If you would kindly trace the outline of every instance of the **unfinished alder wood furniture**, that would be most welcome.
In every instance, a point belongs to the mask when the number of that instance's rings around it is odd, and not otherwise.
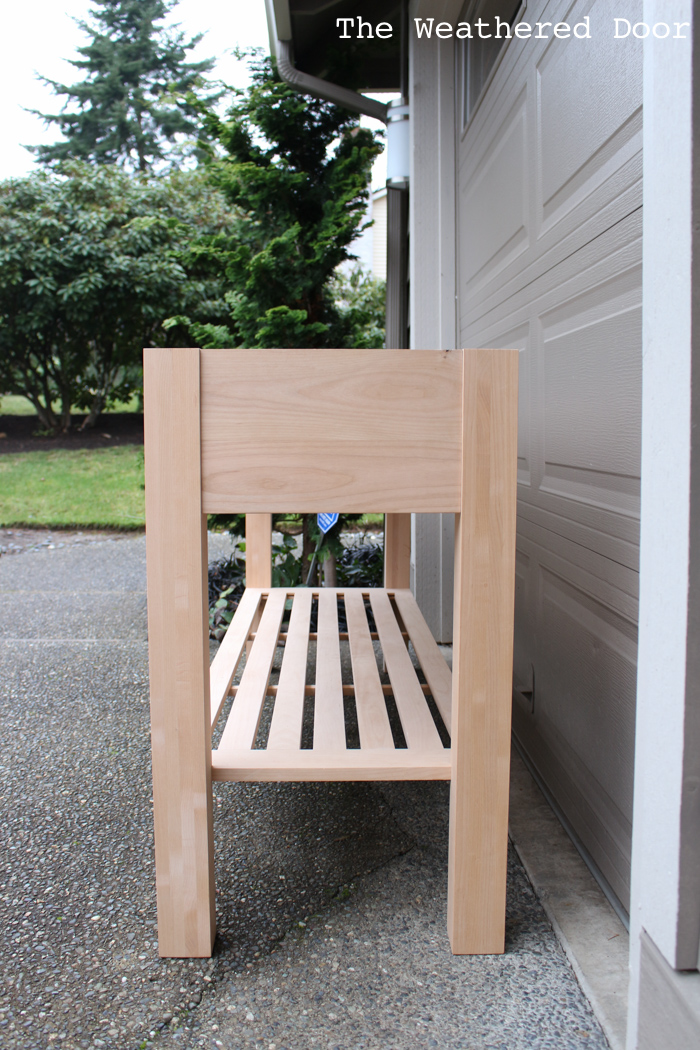
[[[159,945],[161,956],[210,956],[216,929],[212,827],[212,780],[451,780],[448,910],[449,934],[453,953],[502,953],[504,938],[515,542],[517,351],[245,350],[150,349],[145,352],[145,410],[148,609]],[[387,512],[387,571],[384,590],[272,590],[269,572],[270,512]],[[451,676],[407,586],[407,516],[411,511],[456,513],[454,668]],[[248,512],[248,587],[210,670],[208,637],[206,514],[233,511]],[[371,635],[379,637],[406,746],[395,746]],[[338,602],[344,603],[354,683],[343,690],[339,657]],[[247,642],[249,653],[218,748],[212,752],[212,728],[222,711]],[[361,747],[346,746],[343,694],[353,693]],[[317,606],[315,684],[305,682],[311,605]],[[253,746],[265,697],[273,693],[275,702],[266,746]],[[313,695],[313,748],[301,748],[303,697]],[[443,745],[425,694],[430,692],[450,736],[451,747]],[[284,643],[284,656],[277,688],[268,687],[275,647]],[[409,637],[428,685],[418,679],[406,646]],[[282,625],[286,606],[292,605],[288,624]]]

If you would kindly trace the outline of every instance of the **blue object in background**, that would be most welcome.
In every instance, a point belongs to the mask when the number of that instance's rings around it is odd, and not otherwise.
[[[339,517],[339,513],[321,513],[317,515],[317,523],[323,534],[326,534],[338,521]]]

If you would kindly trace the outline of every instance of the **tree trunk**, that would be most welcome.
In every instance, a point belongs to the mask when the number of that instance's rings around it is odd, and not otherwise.
[[[29,399],[34,407],[40,421],[46,430],[57,431],[60,427],[57,419],[51,408],[47,408],[36,398],[29,396]]]
[[[104,407],[105,399],[102,394],[96,394],[94,398],[88,415],[79,428],[81,431],[92,428],[95,424],[101,413]]]
[[[336,556],[332,553],[323,561],[323,587],[337,587],[337,563]]]
[[[315,584],[317,577],[317,569],[318,563],[315,565],[312,578],[307,578],[311,564],[311,560],[315,550],[315,545],[310,536],[310,527],[312,519],[312,515],[302,515],[303,526],[302,565],[302,582],[310,586]]]

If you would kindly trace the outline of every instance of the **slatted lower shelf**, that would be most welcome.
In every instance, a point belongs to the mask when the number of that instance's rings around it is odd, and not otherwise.
[[[212,752],[212,775],[215,780],[333,780],[450,779],[451,751],[442,741],[451,726],[451,674],[409,590],[336,588],[260,589],[247,588],[211,668],[212,728],[216,725],[229,695],[234,697],[218,747]],[[353,701],[360,747],[347,747],[346,700]],[[276,649],[283,644],[278,684],[269,684]],[[268,731],[262,747],[258,735],[262,713],[272,705]],[[373,638],[378,639],[390,684],[382,683]],[[239,686],[231,685],[247,645],[248,653]],[[304,732],[308,741],[310,726],[304,730],[305,716],[313,718],[312,746],[302,746]],[[407,647],[410,639],[425,681],[420,681]],[[343,677],[342,644],[349,648],[345,683]],[[348,628],[339,630],[339,605]],[[317,647],[315,661],[308,656],[311,642]]]

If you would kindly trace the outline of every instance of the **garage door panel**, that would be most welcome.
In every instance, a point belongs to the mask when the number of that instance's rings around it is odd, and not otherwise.
[[[533,689],[532,700],[516,693],[513,712],[515,734],[584,844],[604,872],[625,906],[629,890],[629,859],[632,805],[634,717],[633,686],[636,648],[636,602],[630,601],[621,609],[620,591],[595,575],[533,539],[522,529],[518,535],[519,571],[522,602],[516,605],[516,650],[521,666],[514,676],[516,689],[529,680]],[[619,566],[610,566],[612,575],[619,584]]]
[[[518,519],[518,542],[524,550],[539,549],[538,557],[540,561],[544,559],[552,572],[565,579],[570,579],[577,588],[591,595],[596,601],[609,608],[617,615],[636,624],[638,609],[638,572],[601,554],[599,550],[584,547],[565,536],[545,533],[540,527],[519,514]],[[533,600],[539,606],[543,595],[535,589],[531,591]]]
[[[520,256],[528,248],[529,239],[527,214],[529,191],[525,169],[526,157],[526,93],[523,92],[502,125],[498,128],[482,159],[479,174],[464,191],[463,209],[472,216],[469,238],[463,241],[461,252],[461,272],[466,287],[476,290],[486,281]],[[494,208],[494,201],[499,201],[498,208]]]
[[[550,39],[536,65],[538,117],[539,189],[539,210],[542,223],[551,223],[576,206],[622,162],[641,147],[641,40],[622,43],[608,31],[614,16],[620,14],[620,0],[597,0],[587,11],[591,20],[591,39]],[[610,90],[610,69],[616,70],[614,91]]]
[[[559,268],[460,332],[461,345],[524,347],[520,362],[520,453],[528,447],[528,469],[519,488],[519,500],[551,513],[550,529],[571,535],[573,525],[584,525],[589,544],[594,530],[598,547],[603,541],[606,555],[614,556],[602,537],[615,537],[637,550],[639,522],[640,347],[641,247],[639,213],[635,213]],[[517,341],[526,332],[526,345]],[[623,556],[628,564],[629,547]]]
[[[639,519],[641,432],[641,266],[622,268],[620,258],[612,261],[618,273],[585,289],[585,276],[582,272],[574,283],[579,293],[567,297],[562,286],[558,291],[559,304],[540,314],[541,336],[541,423],[543,431],[543,454],[540,493],[637,519]],[[577,516],[573,506],[568,516]]]
[[[590,246],[596,246],[600,237],[609,237],[611,232],[631,222],[635,223],[642,206],[641,153],[635,153],[634,157],[616,171],[605,184],[599,187],[580,205],[569,212],[551,228],[542,232],[528,252],[513,265],[504,267],[497,279],[486,281],[476,294],[460,287],[460,322],[470,318],[471,323],[477,323],[504,302],[513,298],[523,291],[530,294],[534,285],[549,281],[552,274]],[[469,216],[464,216],[467,229]]]
[[[627,162],[640,153],[642,138],[642,114],[639,108],[613,137],[609,140],[562,184],[550,197],[546,198],[547,187],[541,186],[537,205],[538,225],[538,235],[540,239],[566,216],[581,205],[601,187],[606,195],[605,182],[613,176],[623,163]],[[546,171],[547,167],[543,160],[542,168]]]
[[[553,532],[573,538],[580,535],[579,528],[585,529],[588,540],[595,543],[595,549],[604,550],[604,541],[609,538],[611,542],[620,541],[624,546],[623,564],[628,564],[629,547],[636,549],[633,569],[638,570],[639,521],[636,515],[628,515],[610,510],[604,506],[600,500],[588,502],[584,499],[574,500],[567,496],[552,494],[540,487],[536,492],[525,490],[519,494],[519,505],[526,511],[532,511],[531,517]],[[534,511],[542,512],[536,517]]]
[[[577,518],[573,519],[570,514],[559,514],[548,507],[542,507],[543,498],[538,505],[528,499],[529,492],[524,488],[519,494],[518,505],[519,528],[525,528],[527,523],[547,534],[552,533],[554,537],[565,535],[570,541],[583,550],[596,552],[608,560],[616,563],[633,572],[638,580],[639,549],[638,544],[638,530],[631,519],[612,515],[606,515],[607,531],[603,532],[596,525],[600,516],[593,510],[589,517],[594,519],[593,524],[582,519],[589,508],[584,505],[579,507]],[[612,530],[611,523],[620,523],[619,535]],[[571,507],[565,500],[558,500],[569,512]],[[553,504],[557,502],[556,498],[551,500]]]
[[[636,294],[635,305],[641,301],[641,236],[642,216],[641,207],[628,214],[574,252],[567,255],[555,265],[523,286],[515,288],[510,282],[501,288],[501,298],[494,294],[471,310],[468,302],[460,298],[458,320],[461,341],[468,333],[473,337],[490,331],[497,325],[513,328],[522,323],[524,317],[543,316],[554,310],[563,302],[568,302],[588,293],[600,285],[614,278],[627,281],[626,292],[630,298]]]
[[[530,635],[531,579],[531,559],[520,543],[516,549],[515,612],[515,620],[524,626],[525,630],[516,632],[514,639],[514,685],[522,691],[532,691],[532,641]]]
[[[517,473],[518,486],[526,488],[531,485],[531,469],[532,453],[531,444],[530,363],[529,358],[531,341],[530,325],[526,323],[516,326],[509,330],[501,330],[494,336],[498,342],[493,344],[503,348],[519,350],[518,426]]]
[[[545,431],[543,491],[617,512],[638,516],[640,488],[640,441],[641,359],[638,349],[641,339],[641,307],[605,315],[616,308],[614,304],[601,302],[601,318],[582,327],[575,313],[571,315],[569,331],[549,337],[543,324]]]
[[[537,683],[536,706],[538,715],[547,718],[590,770],[604,789],[630,819],[632,811],[634,735],[634,686],[636,675],[636,633],[635,626],[567,580],[542,568],[542,644],[534,660]],[[625,702],[609,703],[610,696],[626,698]]]
[[[638,573],[641,373],[641,56],[637,42],[625,49],[611,38],[609,18],[642,16],[639,0],[589,0],[530,0],[526,21],[575,21],[591,16],[591,39],[510,41],[465,136],[458,133],[458,342],[465,346],[517,346],[521,351],[514,675],[517,690],[513,725],[520,742],[568,820],[624,905],[629,899]],[[499,182],[492,175],[506,155],[514,170]],[[525,150],[516,174],[515,157]]]
[[[624,908],[629,909],[629,875],[631,856],[631,821],[599,783],[584,763],[546,720],[537,720],[517,701],[513,707],[513,727],[515,738],[579,840],[592,858]]]

